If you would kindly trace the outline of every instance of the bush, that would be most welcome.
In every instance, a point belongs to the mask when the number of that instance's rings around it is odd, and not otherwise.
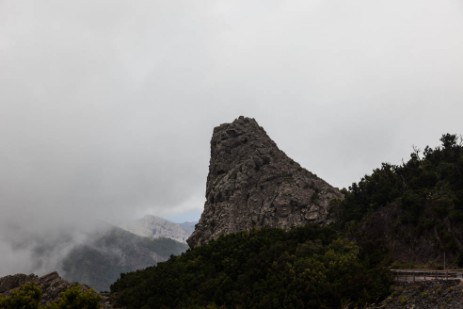
[[[73,285],[63,292],[62,292],[60,297],[57,301],[47,305],[44,309],[96,309],[100,308],[99,302],[100,298],[96,292],[91,289],[83,289],[79,284]]]
[[[386,249],[391,249],[391,256],[398,257],[401,252],[392,252],[397,248],[410,247],[410,243],[416,244],[416,256],[410,256],[410,259],[431,260],[438,258],[442,251],[446,251],[451,260],[455,260],[462,249],[460,241],[463,237],[463,229],[461,224],[463,220],[463,145],[457,142],[456,134],[444,134],[441,139],[442,146],[432,149],[426,146],[422,157],[417,149],[411,154],[409,161],[397,166],[385,163],[371,174],[363,177],[360,182],[352,184],[349,190],[344,190],[345,199],[341,202],[337,224],[340,230],[349,234],[352,238],[375,244],[383,242],[393,244]],[[389,228],[380,228],[371,224],[375,220],[382,223]],[[373,228],[378,232],[371,233]]]
[[[99,302],[100,298],[98,294],[91,289],[84,289],[78,285],[73,285],[61,293],[60,297],[57,301],[43,305],[40,305],[42,294],[40,287],[34,283],[26,283],[19,288],[14,290],[8,295],[0,295],[0,308],[3,309],[96,309],[100,308]]]
[[[239,233],[222,237],[205,245],[193,249],[180,256],[142,271],[122,275],[120,279],[110,287],[115,294],[120,305],[129,308],[204,308],[208,306],[223,308],[335,308],[347,303],[362,305],[385,296],[389,290],[389,278],[387,272],[366,263],[360,256],[358,247],[353,243],[341,237],[330,228],[303,227],[286,232],[282,230],[270,229]]]
[[[18,289],[13,290],[10,295],[6,295],[0,298],[0,308],[5,309],[19,309],[17,308],[26,309],[38,309],[40,300],[42,295],[40,288],[35,283],[29,283],[25,284]]]

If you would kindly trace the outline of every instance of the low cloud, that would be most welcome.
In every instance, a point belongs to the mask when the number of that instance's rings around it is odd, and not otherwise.
[[[459,0],[375,1],[238,1],[155,1],[115,2],[106,0],[70,2],[54,1],[39,4],[20,0],[0,0],[0,221],[0,274],[32,270],[34,257],[33,235],[58,235],[63,227],[75,226],[79,230],[89,230],[96,220],[116,223],[149,213],[177,220],[196,220],[203,206],[209,156],[209,142],[213,127],[242,115],[254,117],[288,155],[335,186],[346,187],[383,162],[400,163],[412,150],[412,146],[436,145],[442,132],[461,133],[463,62],[463,9]],[[18,241],[29,245],[16,247]]]

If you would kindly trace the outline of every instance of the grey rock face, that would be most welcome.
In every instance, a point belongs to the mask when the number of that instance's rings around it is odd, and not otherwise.
[[[453,309],[458,309],[463,308],[463,286],[459,280],[450,280],[446,281],[442,280],[435,280],[431,281],[426,281],[393,286],[393,293],[386,299],[379,304],[370,308],[399,309],[434,309],[438,308]]]
[[[58,272],[53,272],[38,278],[38,283],[43,292],[42,299],[42,303],[46,303],[49,302],[54,301],[59,298],[60,294],[64,291],[71,286],[71,284],[59,276]],[[89,287],[80,285],[86,289]]]
[[[205,207],[200,220],[194,232],[187,241],[191,248],[205,243],[222,235],[262,227],[269,227],[286,229],[311,223],[318,224],[325,224],[330,222],[330,211],[336,201],[343,198],[342,194],[335,188],[302,167],[283,153],[254,119],[240,117],[230,124],[223,124],[215,128],[211,142],[211,157],[207,182]]]
[[[147,215],[142,218],[131,222],[125,225],[124,228],[132,233],[143,237],[147,237],[152,239],[163,238],[169,238],[175,240],[179,242],[186,243],[186,239],[191,235],[192,231],[190,232],[186,231],[180,224],[174,223],[159,217],[150,215]]]
[[[41,303],[44,304],[52,301],[56,301],[59,297],[60,293],[64,291],[72,285],[68,282],[61,278],[57,272],[53,272],[46,275],[39,277],[33,274],[28,275],[22,274],[18,274],[4,277],[0,278],[0,286],[2,287],[0,293],[8,294],[12,290],[18,288],[23,284],[31,282],[35,283],[39,286],[43,293],[41,300]],[[88,287],[81,285],[83,288],[87,289]]]
[[[10,275],[0,278],[0,293],[3,293],[18,287],[24,284],[25,283],[38,279],[37,275],[32,274],[28,275],[24,274],[17,274],[15,275]]]

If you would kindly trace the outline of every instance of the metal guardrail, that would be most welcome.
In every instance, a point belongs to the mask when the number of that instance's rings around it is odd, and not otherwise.
[[[458,280],[463,281],[463,270],[427,270],[405,269],[392,269],[390,270],[394,277],[394,280],[398,282],[415,282],[433,280]]]

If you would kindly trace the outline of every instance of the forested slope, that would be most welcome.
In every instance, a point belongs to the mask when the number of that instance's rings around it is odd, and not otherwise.
[[[120,279],[112,285],[111,290],[119,304],[131,308],[317,308],[362,307],[368,303],[378,302],[390,292],[391,281],[388,272],[389,267],[400,265],[412,267],[426,263],[431,267],[438,267],[444,253],[452,266],[463,265],[463,147],[456,135],[446,134],[441,137],[442,146],[434,148],[426,147],[423,152],[415,150],[408,161],[400,165],[393,165],[386,163],[347,189],[342,189],[345,199],[336,206],[336,223],[328,227],[307,226],[286,231],[275,229],[261,229],[224,236],[205,245],[199,246],[154,267],[141,271],[122,275]]]
[[[387,251],[391,260],[411,264],[416,263],[442,264],[444,252],[451,264],[463,266],[463,187],[463,147],[456,135],[446,134],[441,137],[442,146],[434,148],[426,147],[422,153],[416,150],[412,153],[409,160],[398,166],[384,163],[370,175],[365,176],[359,183],[354,183],[348,190],[344,190],[345,198],[340,207],[338,226],[349,235],[357,240],[361,246],[373,249]]]
[[[332,229],[313,227],[303,227],[286,232],[282,230],[270,229],[232,234],[198,247],[168,261],[145,270],[123,275],[111,288],[120,305],[130,308],[205,308],[206,306],[232,308],[332,308],[347,304],[363,304],[377,300],[388,293],[389,278],[385,269],[376,264],[370,264],[367,256],[363,255],[355,244],[340,236]]]

